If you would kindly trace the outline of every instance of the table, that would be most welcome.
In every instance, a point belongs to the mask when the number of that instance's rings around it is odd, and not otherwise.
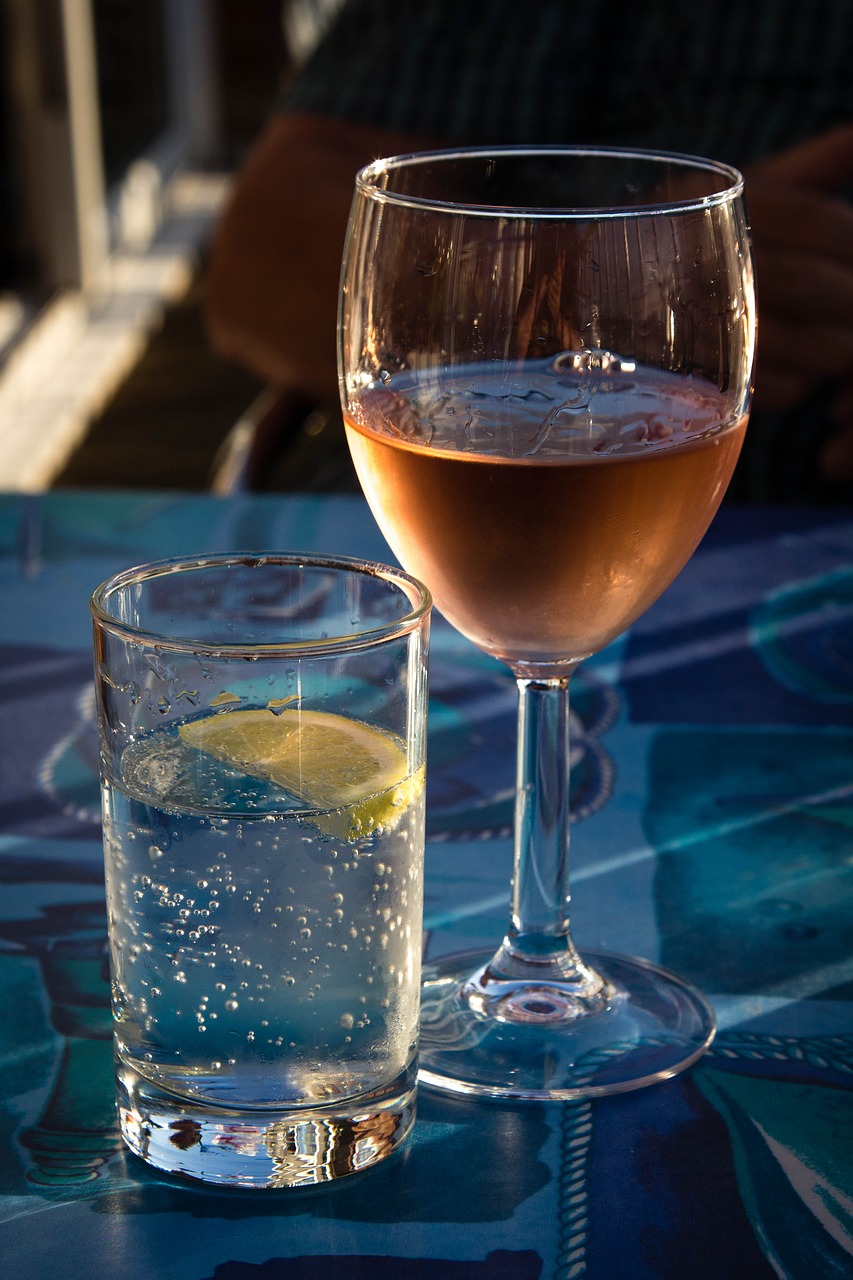
[[[721,1028],[712,1049],[692,1071],[666,1084],[594,1103],[513,1105],[455,1100],[422,1089],[415,1132],[403,1152],[364,1175],[314,1189],[263,1193],[209,1192],[157,1175],[120,1148],[114,1126],[103,897],[87,599],[92,587],[118,568],[161,556],[235,548],[339,551],[387,559],[389,555],[361,499],[60,492],[0,497],[0,1251],[4,1280],[89,1277],[201,1280],[535,1280],[705,1280],[853,1276],[853,513],[727,508],[681,578],[643,620],[579,675],[574,702],[574,912],[578,942],[638,953],[677,969],[712,996]],[[428,955],[498,940],[506,918],[515,730],[513,680],[438,620],[432,656],[426,918]]]

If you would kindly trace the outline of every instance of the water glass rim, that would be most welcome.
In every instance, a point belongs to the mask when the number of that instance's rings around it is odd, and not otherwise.
[[[487,218],[523,218],[535,221],[634,218],[660,213],[684,213],[732,203],[743,195],[744,179],[738,168],[721,161],[674,151],[570,144],[460,147],[412,152],[376,159],[358,171],[355,181],[357,194],[379,203],[439,211],[444,213]],[[398,191],[386,184],[395,171],[433,163],[438,164],[471,159],[537,158],[553,157],[585,159],[629,160],[667,165],[719,177],[719,190],[675,200],[651,201],[613,205],[591,203],[553,206],[496,203],[489,204],[434,198]]]
[[[268,551],[239,551],[174,557],[142,563],[114,574],[95,588],[90,598],[90,610],[96,627],[141,648],[155,647],[170,652],[222,658],[245,655],[295,659],[300,656],[316,658],[367,649],[399,638],[419,628],[430,613],[433,601],[428,588],[416,578],[397,567],[370,560],[338,555],[287,553]],[[117,617],[110,611],[109,602],[124,588],[176,573],[226,567],[231,564],[251,569],[272,565],[285,567],[333,570],[381,580],[398,588],[410,607],[402,609],[399,617],[344,634],[275,641],[212,642],[150,630]]]

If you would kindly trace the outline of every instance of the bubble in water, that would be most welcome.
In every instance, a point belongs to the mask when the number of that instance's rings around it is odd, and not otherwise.
[[[239,1003],[236,999],[230,998],[225,1003],[225,1009],[231,1012],[236,1011],[239,1007]]]
[[[557,374],[570,373],[600,373],[604,372],[625,373],[633,373],[637,367],[633,360],[623,358],[612,352],[602,349],[582,348],[578,350],[563,352],[556,356],[552,363],[552,371]]]
[[[355,1019],[351,1013],[345,1013],[340,1016],[339,1022],[342,1028],[346,1030],[349,1030],[353,1028]]]

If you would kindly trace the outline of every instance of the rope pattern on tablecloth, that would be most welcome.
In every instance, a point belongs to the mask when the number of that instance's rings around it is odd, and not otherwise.
[[[836,1071],[846,1074],[853,1074],[853,1037],[828,1035],[804,1037],[763,1035],[735,1031],[716,1036],[708,1052],[710,1057],[730,1060],[777,1061],[800,1061],[819,1068]]]
[[[590,1101],[567,1103],[562,1109],[560,1122],[562,1159],[558,1178],[560,1223],[554,1280],[580,1280],[587,1272],[586,1245],[589,1224],[586,1167],[592,1135],[592,1105]],[[588,1053],[583,1059],[587,1081],[593,1080],[608,1059],[622,1056],[629,1046],[621,1042]],[[645,1038],[646,1045],[665,1045],[671,1042],[668,1037],[655,1038]],[[575,1084],[583,1084],[583,1075],[576,1072]]]
[[[592,1106],[589,1100],[565,1104],[561,1109],[560,1126],[562,1159],[559,1176],[559,1226],[558,1249],[554,1280],[578,1280],[586,1274],[586,1245],[588,1229],[588,1196],[586,1182],[586,1167],[592,1132]]]
[[[560,1112],[561,1163],[558,1177],[559,1197],[559,1235],[554,1280],[581,1280],[587,1273],[587,1244],[589,1228],[587,1166],[593,1131],[592,1103],[588,1100],[564,1104]],[[733,1031],[717,1036],[708,1050],[707,1057],[731,1061],[798,1061],[823,1069],[853,1075],[853,1037],[828,1035],[805,1037],[764,1035]],[[589,1055],[589,1078],[595,1076],[598,1065],[623,1051],[620,1045]]]

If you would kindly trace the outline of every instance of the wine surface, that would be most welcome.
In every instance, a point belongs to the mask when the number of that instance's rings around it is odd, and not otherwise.
[[[741,447],[747,419],[734,417],[722,393],[703,380],[643,370],[609,356],[596,371],[538,361],[510,371],[487,366],[456,367],[440,377],[432,370],[420,375],[403,374],[358,393],[345,419],[350,449],[363,490],[386,539],[406,569],[426,582],[447,619],[483,649],[526,671],[574,662],[594,653],[615,638],[653,603],[690,558],[723,498]]]

